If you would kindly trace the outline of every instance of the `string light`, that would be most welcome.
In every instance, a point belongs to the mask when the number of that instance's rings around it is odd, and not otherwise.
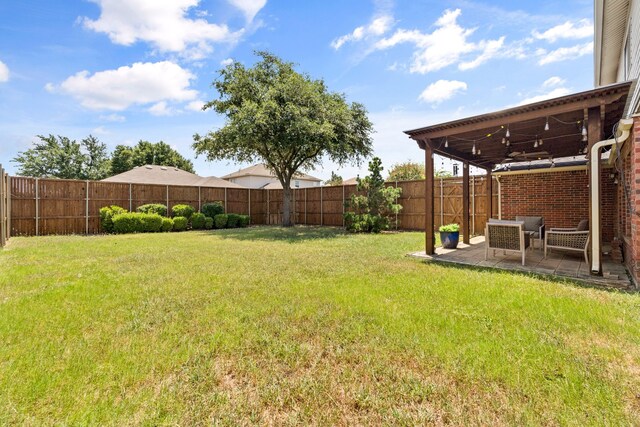
[[[445,140],[445,148],[448,148],[449,146],[448,141],[448,137],[446,137]]]
[[[539,146],[542,146],[543,144],[543,140],[541,137],[539,140]]]
[[[476,155],[476,146],[475,141],[472,148],[472,154],[475,155]]]
[[[538,148],[538,144],[539,146],[538,142],[537,135],[533,146],[535,147],[533,148]]]
[[[501,141],[502,144],[504,145],[506,141],[506,139],[504,136]]]
[[[506,138],[509,138],[510,136],[509,124],[508,126],[507,124],[507,129],[505,135]]]
[[[549,130],[549,120],[547,116],[545,125],[544,130],[547,131]]]

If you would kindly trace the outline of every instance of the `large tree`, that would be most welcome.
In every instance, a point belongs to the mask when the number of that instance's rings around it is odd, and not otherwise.
[[[423,164],[415,162],[407,161],[408,162],[394,164],[389,171],[387,181],[399,181],[418,180],[425,179],[425,174],[424,176],[425,169]]]
[[[107,176],[109,160],[106,149],[106,145],[90,135],[79,143],[66,137],[50,135],[48,136],[38,135],[39,141],[34,142],[33,147],[19,153],[12,161],[18,163],[18,174],[25,176],[73,179],[101,179]]]
[[[224,126],[203,136],[195,134],[193,146],[197,155],[204,154],[210,160],[230,159],[239,162],[264,162],[279,180],[283,188],[283,226],[292,226],[290,215],[291,199],[290,182],[296,173],[310,169],[319,164],[323,158],[329,159],[340,165],[350,162],[358,163],[372,153],[372,125],[362,104],[348,103],[343,95],[329,91],[322,80],[316,80],[295,70],[293,63],[286,62],[268,52],[256,52],[261,59],[253,67],[247,68],[237,61],[220,70],[220,77],[212,84],[219,94],[219,98],[207,103],[203,109],[211,109],[227,117]]]
[[[128,171],[137,166],[143,166],[149,164],[168,166],[174,166],[189,172],[194,173],[193,163],[184,157],[170,146],[162,141],[155,143],[140,140],[135,146],[118,145],[114,150],[111,161],[111,172],[113,175]]]

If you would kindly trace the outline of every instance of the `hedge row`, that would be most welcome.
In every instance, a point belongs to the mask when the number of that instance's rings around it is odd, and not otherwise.
[[[116,205],[107,206],[100,209],[100,220],[103,230],[110,233],[122,233],[183,231],[189,228],[194,229],[231,228],[248,226],[251,218],[247,215],[224,214],[224,208],[221,202],[215,202],[202,205],[202,212],[197,213],[191,205],[176,205],[171,208],[173,218],[163,217],[168,211],[167,206],[160,204],[149,204],[138,207],[136,212],[130,212]]]

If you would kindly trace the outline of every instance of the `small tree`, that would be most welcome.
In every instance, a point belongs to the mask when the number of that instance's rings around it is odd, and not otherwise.
[[[331,186],[335,186],[342,185],[343,183],[343,178],[339,175],[332,171],[330,179],[325,181],[325,185]]]
[[[409,161],[406,162],[394,164],[391,168],[388,175],[387,181],[399,181],[418,180],[425,179],[425,169],[423,164]]]
[[[209,160],[231,159],[237,162],[263,162],[275,174],[283,188],[283,226],[291,226],[291,179],[297,172],[311,169],[326,158],[340,165],[353,161],[358,163],[372,152],[371,125],[365,107],[358,103],[347,103],[343,94],[329,92],[323,80],[314,80],[307,75],[296,72],[292,63],[286,62],[267,52],[257,52],[262,59],[251,68],[247,68],[237,61],[220,71],[220,78],[213,84],[221,98],[207,103],[204,108],[210,108],[227,117],[223,127],[204,136],[194,135],[194,148],[197,154],[205,154]]]
[[[391,215],[399,213],[403,206],[396,203],[397,198],[401,195],[401,188],[387,187],[381,173],[383,169],[380,158],[375,157],[369,164],[369,169],[370,175],[363,179],[357,178],[357,188],[358,194],[353,194],[348,202],[346,207],[348,211],[345,214],[345,223],[348,230],[354,232],[372,232],[376,233],[389,228],[390,220]]]
[[[136,145],[132,147],[121,145],[116,146],[112,156],[111,165],[111,172],[113,175],[125,172],[139,166],[143,166],[149,164],[164,166],[173,166],[194,174],[193,163],[184,157],[170,146],[162,141],[155,143],[141,140]]]
[[[453,176],[452,173],[444,169],[441,169],[434,173],[435,178],[436,177],[441,178],[448,178]]]

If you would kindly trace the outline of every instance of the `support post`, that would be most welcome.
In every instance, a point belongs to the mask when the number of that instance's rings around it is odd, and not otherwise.
[[[425,237],[426,241],[425,248],[426,255],[433,255],[435,252],[434,217],[434,174],[433,151],[429,140],[425,144]]]
[[[470,219],[469,210],[469,166],[468,162],[463,162],[463,177],[462,200],[462,205],[463,217],[462,219],[463,243],[468,244],[470,243],[470,230],[469,223]]]
[[[493,200],[492,193],[493,189],[492,180],[492,172],[490,168],[488,168],[486,178],[486,192],[487,190],[486,199],[486,220],[489,221],[492,217],[492,198]]]
[[[89,235],[89,182],[90,181],[86,180],[86,187],[85,208],[85,235]]]
[[[593,164],[588,169],[588,182],[591,183],[595,180],[600,180],[600,164],[599,166],[600,157],[597,150],[592,154],[592,149],[595,144],[604,139],[601,118],[601,114],[600,107],[593,107],[588,109],[587,115],[588,123],[588,153],[587,155],[589,164]],[[601,219],[599,216],[597,220],[600,224],[589,224],[589,229],[598,233],[597,239],[592,233],[592,242],[599,242],[600,246],[592,245],[592,250],[591,259],[598,262],[592,262],[591,274],[601,274],[602,270],[601,259],[600,255],[602,251]],[[592,205],[594,196],[592,191],[589,191],[590,196],[589,211],[589,217],[591,221],[595,221]],[[598,257],[594,256],[594,251],[598,251]],[[599,191],[599,182],[596,186]],[[596,196],[600,199],[600,193]]]

